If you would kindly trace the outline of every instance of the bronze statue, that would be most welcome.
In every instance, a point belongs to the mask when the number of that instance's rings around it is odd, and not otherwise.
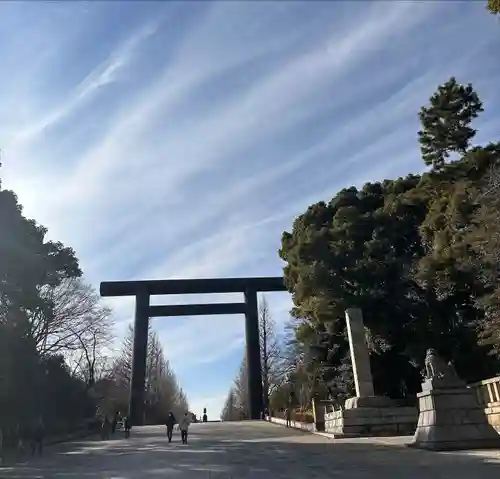
[[[451,361],[447,363],[438,355],[435,349],[429,348],[426,353],[425,362],[425,367],[426,379],[432,379],[436,378],[440,379],[453,377],[456,378],[457,376],[455,369]]]

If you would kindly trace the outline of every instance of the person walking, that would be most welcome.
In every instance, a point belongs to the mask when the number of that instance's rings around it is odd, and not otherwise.
[[[114,415],[111,427],[111,434],[114,435],[116,431],[117,425],[120,419],[120,414],[119,412],[115,412],[115,415]]]
[[[43,444],[45,433],[45,429],[42,417],[40,417],[38,421],[33,430],[31,441],[31,452],[33,457],[38,449],[38,455],[42,455],[43,451]]]
[[[188,431],[191,421],[188,412],[185,412],[185,413],[180,422],[179,425],[181,432],[181,436],[182,444],[187,444],[188,435]]]
[[[287,428],[291,427],[291,411],[290,407],[289,407],[285,409],[286,425]]]
[[[3,461],[3,429],[1,425],[0,427],[0,466],[2,465]]]
[[[175,425],[177,421],[176,421],[175,417],[172,412],[169,412],[166,422],[167,434],[169,444],[170,443],[172,439],[173,431]]]
[[[125,438],[129,438],[130,437],[130,433],[131,427],[130,420],[128,416],[126,416],[123,420],[124,434]]]
[[[101,436],[102,440],[108,440],[109,438],[110,431],[112,426],[107,416],[105,416],[102,422],[101,429]]]

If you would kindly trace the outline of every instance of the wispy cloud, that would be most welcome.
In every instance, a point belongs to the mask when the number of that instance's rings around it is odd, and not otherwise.
[[[67,99],[50,111],[46,113],[43,117],[26,126],[23,130],[18,131],[12,140],[13,145],[8,145],[15,148],[17,142],[26,142],[33,136],[42,134],[46,128],[60,121],[80,107],[84,101],[90,101],[92,97],[98,93],[101,88],[111,85],[119,79],[120,73],[129,63],[143,42],[156,32],[159,25],[158,21],[141,27],[102,63],[95,68],[82,82],[78,84],[68,99]]]
[[[221,2],[180,4],[155,2],[142,5],[86,4],[87,13],[76,12],[77,4],[60,4],[57,10],[45,10],[43,26],[34,25],[35,7],[27,4],[0,19],[0,32],[9,30],[8,51],[19,49],[25,39],[15,31],[31,32],[31,38],[45,47],[40,57],[34,48],[24,48],[22,56],[7,54],[10,74],[3,73],[0,85],[8,101],[0,110],[0,137],[5,185],[16,189],[27,213],[49,227],[50,235],[76,247],[87,277],[96,284],[102,280],[121,279],[280,275],[283,267],[277,255],[281,233],[312,202],[327,198],[343,187],[422,169],[416,138],[418,110],[439,83],[451,76],[476,84],[481,96],[493,104],[498,97],[498,27],[479,4],[453,4],[445,2],[298,2]],[[216,317],[153,321],[193,401],[221,400],[241,357],[244,327],[242,318]],[[107,300],[113,305],[121,332],[133,316],[133,298]],[[487,102],[479,137],[486,140],[499,130],[498,112]],[[275,318],[282,327],[291,303],[285,292],[268,297]],[[213,378],[214,392],[201,392],[193,378],[201,367]],[[97,19],[108,28],[88,50],[80,49]],[[220,294],[215,298],[155,298],[162,302],[236,300]]]

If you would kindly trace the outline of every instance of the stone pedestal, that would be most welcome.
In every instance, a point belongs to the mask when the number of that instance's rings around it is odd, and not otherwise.
[[[396,407],[395,401],[385,396],[358,396],[356,397],[348,398],[345,402],[344,409],[372,408],[381,408]]]
[[[312,403],[313,409],[313,413],[315,429],[316,431],[323,432],[325,431],[325,421],[326,405],[330,403],[329,401],[321,401],[314,398]]]
[[[465,386],[464,382],[457,378],[436,378],[426,380],[422,385],[422,392],[418,394],[420,412],[413,442],[408,446],[438,451],[443,450],[474,449],[485,448],[500,448],[500,436],[488,422],[483,408],[478,402],[473,390]]]
[[[338,410],[331,413],[325,414],[325,431],[338,436],[382,436],[411,435],[415,430],[417,419],[417,410],[413,407],[402,407],[392,406],[390,407],[362,407],[351,409]]]
[[[345,312],[356,393],[356,397],[350,398],[346,400],[344,409],[325,414],[325,431],[336,435],[371,436],[406,435],[414,432],[417,421],[417,409],[412,407],[399,407],[389,397],[375,396],[370,366],[369,351],[366,342],[362,311],[358,308],[350,308]]]

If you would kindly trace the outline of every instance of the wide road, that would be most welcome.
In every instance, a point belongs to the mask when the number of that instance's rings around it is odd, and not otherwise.
[[[164,428],[158,426],[135,428],[131,438],[125,440],[121,436],[108,441],[83,441],[48,448],[45,456],[8,468],[0,468],[0,478],[59,478],[114,479],[145,478],[222,479],[259,478],[328,479],[332,478],[359,479],[377,478],[426,479],[442,478],[465,479],[500,477],[500,451],[483,452],[437,453],[413,450],[404,447],[402,439],[352,439],[334,440],[289,429],[263,422],[242,422],[238,423],[213,423],[192,425],[188,445],[181,445],[178,432],[170,445],[164,436]]]

